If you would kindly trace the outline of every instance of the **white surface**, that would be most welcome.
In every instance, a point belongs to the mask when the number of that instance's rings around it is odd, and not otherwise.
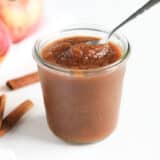
[[[11,131],[7,135],[0,139],[0,150],[1,152],[5,150],[13,153],[18,160],[67,160],[95,160],[99,159],[104,160],[108,159],[113,160],[121,159],[126,160],[143,160],[141,159],[150,160],[160,160],[160,155],[159,151],[160,145],[160,87],[160,24],[159,18],[160,12],[160,4],[158,5],[123,28],[122,31],[128,38],[131,44],[132,54],[129,60],[125,78],[120,117],[117,129],[108,139],[92,145],[85,145],[79,146],[67,144],[52,135],[47,126],[45,119],[44,108],[40,85],[38,84],[12,92],[7,90],[5,86],[6,80],[32,71],[36,70],[36,65],[32,58],[32,48],[35,41],[38,37],[47,33],[58,30],[68,25],[76,23],[83,23],[85,22],[106,25],[109,29],[118,23],[130,13],[145,2],[145,0],[130,1],[126,0],[66,0],[52,0],[54,1],[45,0],[45,6],[46,10],[45,15],[45,24],[41,30],[38,33],[19,44],[12,46],[7,58],[0,70],[0,93],[6,93],[8,97],[7,103],[6,114],[15,106],[25,99],[29,98],[33,100],[35,104],[34,109],[30,111],[18,125],[18,126]],[[7,157],[2,157],[2,153],[0,159],[7,160]]]

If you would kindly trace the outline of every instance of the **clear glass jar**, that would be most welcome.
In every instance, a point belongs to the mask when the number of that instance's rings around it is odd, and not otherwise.
[[[33,55],[38,65],[39,74],[44,98],[46,113],[48,124],[51,130],[59,137],[67,141],[74,143],[91,143],[102,139],[108,136],[112,133],[116,126],[118,118],[122,87],[124,75],[125,71],[126,61],[129,55],[130,51],[129,43],[125,37],[119,34],[114,34],[110,40],[119,46],[120,46],[123,52],[122,58],[114,63],[106,66],[94,69],[82,70],[76,70],[65,68],[58,66],[50,64],[44,60],[41,56],[41,52],[44,47],[48,44],[59,39],[76,36],[85,36],[98,37],[103,38],[108,32],[104,30],[91,28],[74,28],[70,29],[66,29],[56,33],[54,33],[37,41],[35,45]],[[82,73],[84,74],[77,74]]]

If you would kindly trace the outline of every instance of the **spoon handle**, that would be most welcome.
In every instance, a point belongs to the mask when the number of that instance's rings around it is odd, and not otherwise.
[[[116,30],[117,30],[128,22],[135,18],[141,14],[145,11],[149,9],[159,2],[160,2],[160,0],[151,0],[149,1],[136,11],[121,23],[110,32],[107,39],[109,39]]]

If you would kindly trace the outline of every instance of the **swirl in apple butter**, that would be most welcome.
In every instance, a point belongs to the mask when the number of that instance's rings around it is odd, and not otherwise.
[[[60,40],[57,41],[50,44],[44,49],[43,48],[42,55],[43,59],[52,64],[60,66],[67,68],[78,69],[91,69],[105,66],[113,63],[121,58],[121,51],[120,47],[111,42],[104,44],[95,45],[87,44],[88,41],[92,41],[97,40],[99,39],[95,37],[70,37],[72,38],[67,38]]]

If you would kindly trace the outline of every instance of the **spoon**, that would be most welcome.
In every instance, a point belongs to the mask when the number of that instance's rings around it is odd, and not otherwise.
[[[116,31],[127,23],[135,18],[144,12],[144,11],[149,9],[159,2],[160,2],[160,0],[151,0],[146,3],[140,8],[132,14],[117,26],[112,30],[110,31],[108,35],[107,35],[103,38],[100,40],[91,41],[87,42],[87,44],[96,45],[100,44],[104,44],[108,42],[111,37]]]

